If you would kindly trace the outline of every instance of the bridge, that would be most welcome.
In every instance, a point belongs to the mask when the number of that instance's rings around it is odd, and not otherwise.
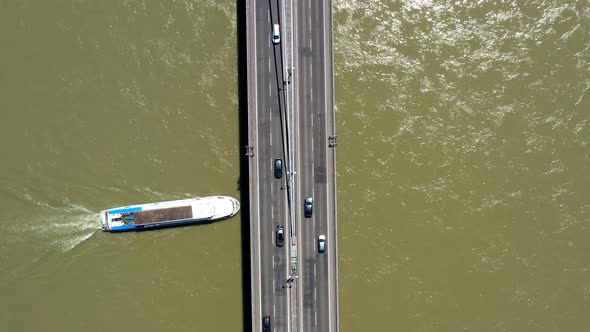
[[[337,251],[335,150],[337,142],[335,128],[333,72],[332,0],[245,0],[243,19],[238,29],[244,29],[247,107],[247,142],[245,151],[248,169],[250,271],[251,331],[264,331],[265,316],[273,331],[338,331],[338,258]],[[304,214],[305,198],[312,198],[311,216]],[[325,252],[319,250],[319,235],[325,236]],[[277,240],[277,227],[283,230],[284,244]],[[281,161],[281,169],[277,170],[276,159]]]

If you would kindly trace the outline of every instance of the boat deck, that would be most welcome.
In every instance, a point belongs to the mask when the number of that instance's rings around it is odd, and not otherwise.
[[[149,210],[137,212],[133,213],[135,225],[142,225],[172,221],[187,219],[193,219],[192,206],[183,206],[181,207],[165,208],[161,209]]]

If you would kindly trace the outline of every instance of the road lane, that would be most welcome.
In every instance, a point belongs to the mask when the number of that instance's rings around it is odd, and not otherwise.
[[[285,227],[286,209],[286,192],[284,188],[284,177],[280,179],[274,179],[274,159],[280,158],[284,160],[284,132],[281,125],[283,111],[280,100],[282,94],[278,89],[282,87],[281,58],[280,47],[271,42],[273,24],[278,21],[278,8],[275,1],[255,1],[255,30],[257,71],[256,80],[256,105],[258,140],[256,144],[256,154],[258,169],[257,177],[259,190],[258,195],[259,224],[260,269],[261,315],[256,319],[260,320],[265,316],[270,316],[275,331],[287,331],[289,317],[286,290],[283,286],[286,279],[288,264],[287,242],[283,248],[277,248],[275,241],[275,230],[277,225],[281,224]]]
[[[325,50],[326,9],[330,2],[301,0],[297,4],[298,17],[296,27],[297,39],[298,109],[300,121],[299,125],[300,159],[300,203],[307,196],[314,196],[314,211],[312,219],[299,218],[300,227],[302,289],[301,326],[303,331],[334,331],[337,325],[334,321],[336,317],[333,313],[337,304],[335,298],[330,297],[335,291],[332,284],[336,272],[331,263],[335,260],[335,246],[331,246],[335,232],[331,229],[329,224],[332,202],[328,201],[328,134],[326,119],[326,113],[334,111],[326,107],[326,98],[332,98],[331,85],[326,84],[326,64],[328,60]],[[327,253],[318,254],[317,242],[319,235],[327,235]]]

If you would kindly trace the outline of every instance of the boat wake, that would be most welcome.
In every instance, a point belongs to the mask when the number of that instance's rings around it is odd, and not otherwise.
[[[57,232],[55,239],[51,242],[53,246],[59,249],[64,253],[70,251],[83,242],[92,237],[100,228],[97,224],[97,214],[91,213],[93,214],[77,216],[75,221],[68,221],[64,223],[59,223],[52,225],[57,229],[62,228],[64,230]]]
[[[16,220],[16,222],[8,225],[4,224],[1,228],[4,233],[8,233],[16,242],[27,241],[34,241],[47,249],[57,249],[64,253],[69,251],[88,239],[100,229],[97,213],[83,208],[75,207],[77,208],[67,208],[59,211],[54,210],[43,216],[33,217],[26,220]]]

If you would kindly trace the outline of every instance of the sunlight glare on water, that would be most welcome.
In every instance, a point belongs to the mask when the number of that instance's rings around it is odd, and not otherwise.
[[[588,282],[589,255],[587,241],[590,216],[589,166],[590,9],[587,2],[567,1],[334,1],[337,117],[340,142],[338,155],[340,280],[342,331],[375,330],[434,331],[583,331],[589,322],[583,312],[589,309]]]

